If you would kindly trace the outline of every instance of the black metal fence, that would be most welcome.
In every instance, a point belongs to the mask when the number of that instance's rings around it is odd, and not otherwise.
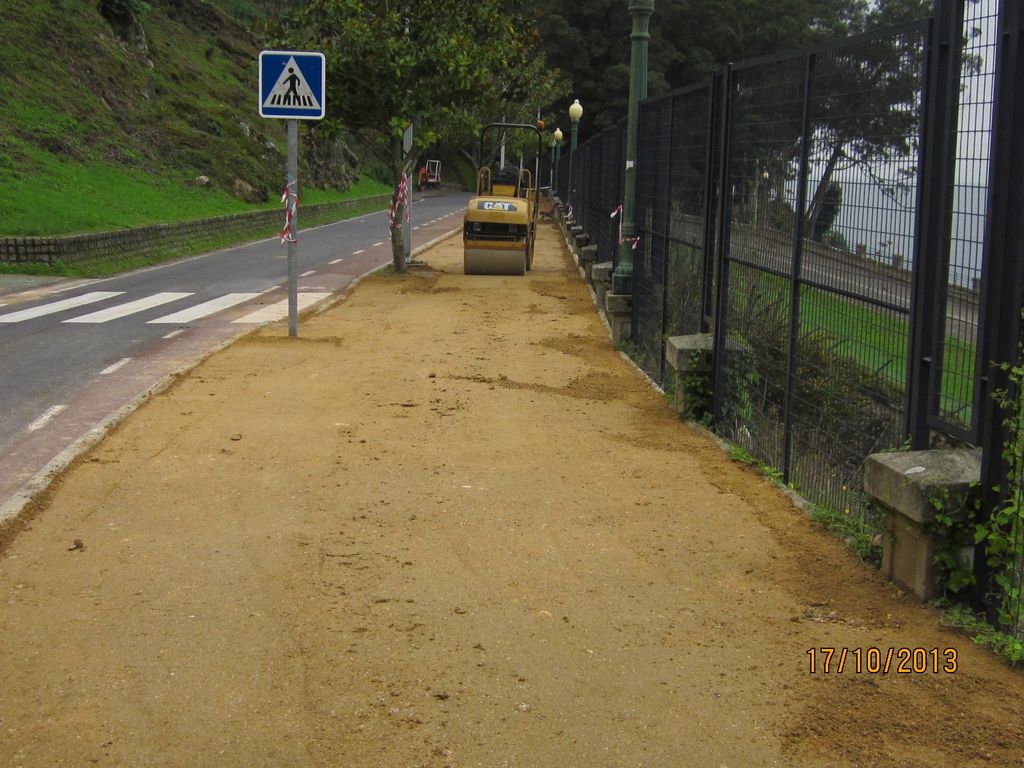
[[[665,337],[708,332],[715,334],[714,428],[780,472],[808,498],[877,530],[871,505],[861,492],[863,463],[868,454],[907,445],[924,449],[939,435],[984,447],[987,485],[1006,488],[1005,425],[991,393],[1009,384],[991,363],[1016,363],[1022,295],[1022,149],[1011,137],[1024,135],[1024,80],[1019,43],[1021,9],[1015,0],[937,0],[935,16],[801,51],[734,64],[707,81],[641,105],[637,165],[637,246],[634,252],[632,341],[641,367],[663,384]],[[599,260],[614,260],[618,253],[617,220],[610,217],[622,198],[623,130],[619,126],[583,144],[573,161],[575,182],[562,185],[584,227],[599,243]]]
[[[625,126],[624,122],[606,130],[580,147],[571,163],[567,157],[563,158],[559,181],[559,196],[572,206],[575,220],[590,236],[593,243],[597,244],[601,253],[614,254],[618,236],[618,222],[609,215],[621,202],[624,177],[625,137]]]
[[[980,443],[982,450],[982,482],[984,511],[1009,510],[1017,522],[1009,522],[1009,555],[1017,565],[1002,584],[993,584],[986,558],[975,559],[975,570],[979,584],[1000,596],[1003,623],[1016,625],[1018,635],[1024,637],[1024,525],[1012,511],[1024,508],[1024,397],[1020,375],[1011,375],[1011,366],[1024,367],[1022,348],[1022,304],[1024,300],[1024,169],[1024,146],[1019,137],[1024,134],[1024,8],[1014,0],[1000,2],[997,36],[998,45],[996,77],[993,85],[992,142],[985,245],[982,272],[982,299],[978,359],[996,363],[979,367],[985,378],[979,381],[986,396],[980,400]],[[1005,391],[1005,398],[991,396]],[[1008,410],[999,400],[1012,404]]]
[[[804,54],[779,57],[732,66],[725,76],[727,116],[718,253],[719,285],[715,330],[719,357],[716,420],[724,435],[782,471],[783,481],[793,483],[812,499],[859,516],[869,513],[858,482],[863,461],[871,453],[899,446],[905,433],[913,244],[920,179],[917,144],[922,131],[927,23],[922,22],[854,38]],[[889,265],[867,256],[883,239],[906,244]]]

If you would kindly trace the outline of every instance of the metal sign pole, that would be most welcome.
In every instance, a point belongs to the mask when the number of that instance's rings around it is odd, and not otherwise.
[[[297,337],[298,319],[297,294],[298,266],[298,251],[297,234],[298,230],[297,217],[298,204],[297,157],[298,151],[297,120],[291,118],[287,123],[288,144],[287,175],[288,192],[296,196],[292,214],[290,237],[288,243],[288,303],[289,337]],[[286,198],[287,202],[291,205],[291,200]]]
[[[285,205],[285,228],[280,235],[282,242],[288,244],[288,305],[289,337],[298,336],[298,308],[297,293],[298,269],[297,218],[299,189],[298,178],[298,120],[322,120],[326,113],[326,70],[324,54],[320,52],[298,51],[261,51],[259,57],[259,113],[261,117],[287,120],[288,151],[286,168],[287,184],[283,197]]]

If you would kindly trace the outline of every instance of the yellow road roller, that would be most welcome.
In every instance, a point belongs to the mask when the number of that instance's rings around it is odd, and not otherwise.
[[[510,166],[494,168],[483,164],[477,174],[476,195],[469,200],[464,221],[464,272],[468,275],[522,275],[532,267],[539,203],[539,189],[529,168]],[[482,130],[480,141],[480,157],[483,162],[485,136],[490,131],[528,130],[537,134],[537,156],[540,157],[542,137],[540,129],[535,125],[507,123],[491,123]]]

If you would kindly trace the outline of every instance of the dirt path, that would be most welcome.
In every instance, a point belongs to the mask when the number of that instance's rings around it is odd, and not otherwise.
[[[449,240],[425,256],[433,271],[365,280],[345,302],[303,324],[299,341],[273,326],[216,355],[146,405],[73,467],[44,498],[0,559],[0,765],[275,766],[939,766],[1024,765],[1024,679],[960,636],[936,628],[937,615],[902,597],[858,563],[766,482],[728,461],[712,441],[674,420],[659,395],[614,350],[551,228],[543,233],[535,271],[525,278],[464,277],[459,240]],[[954,674],[808,674],[811,647],[956,647],[959,667]]]

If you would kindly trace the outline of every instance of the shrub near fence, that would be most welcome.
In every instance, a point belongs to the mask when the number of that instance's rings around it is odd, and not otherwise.
[[[18,237],[0,238],[0,263],[65,265],[79,267],[137,257],[153,261],[186,252],[195,253],[207,244],[242,240],[249,237],[271,236],[283,227],[283,212],[271,209],[183,222],[159,224],[116,231],[54,237]],[[321,222],[354,209],[370,206],[386,206],[390,201],[389,194],[359,199],[339,201],[307,206],[300,209],[300,226],[305,222]]]

